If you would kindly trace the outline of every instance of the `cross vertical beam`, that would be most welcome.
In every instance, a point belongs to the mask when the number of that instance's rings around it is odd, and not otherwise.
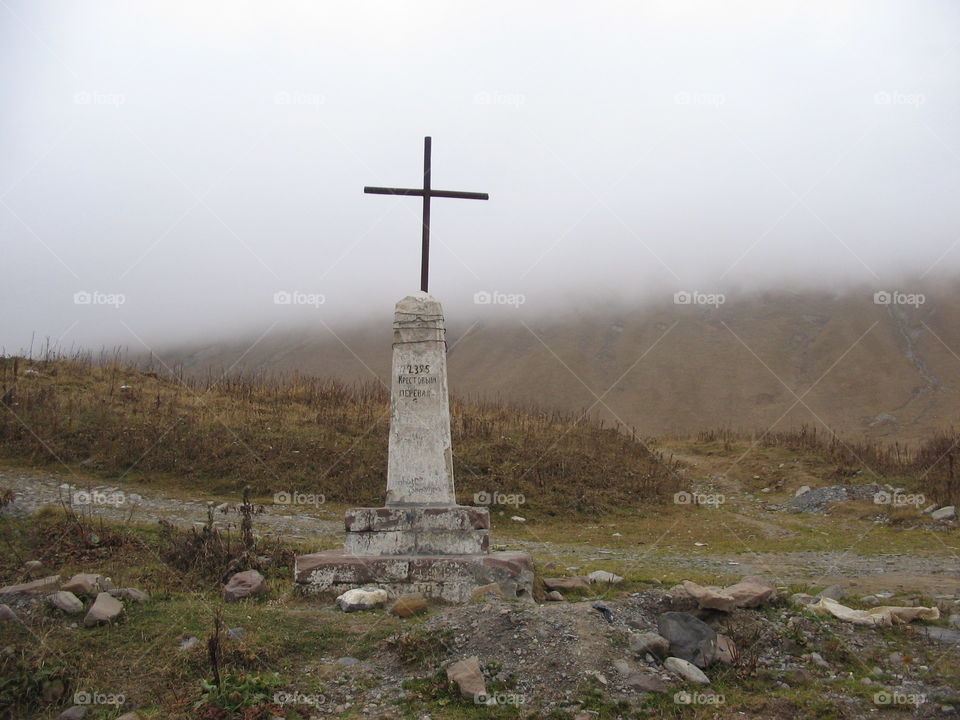
[[[428,135],[424,140],[424,158],[423,183],[421,188],[394,188],[365,186],[364,193],[377,194],[419,196],[423,198],[422,239],[421,256],[421,280],[420,284],[422,292],[428,292],[429,268],[430,200],[435,197],[489,200],[489,195],[485,193],[437,190],[432,190],[431,177],[431,160],[432,140]]]

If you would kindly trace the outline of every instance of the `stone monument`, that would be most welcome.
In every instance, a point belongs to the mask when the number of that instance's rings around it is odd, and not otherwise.
[[[397,302],[393,326],[393,351],[391,381],[391,413],[385,507],[349,509],[345,518],[346,537],[343,550],[327,551],[296,557],[295,582],[306,592],[338,594],[359,586],[377,586],[397,595],[411,591],[448,602],[467,602],[478,587],[496,583],[505,597],[532,597],[533,565],[529,555],[521,552],[490,552],[490,522],[487,508],[457,505],[455,498],[448,395],[444,317],[440,303],[427,292],[430,197],[460,197],[487,199],[483,194],[431,190],[430,185],[430,138],[425,138],[424,189],[367,188],[367,192],[424,196],[424,228],[420,291]]]

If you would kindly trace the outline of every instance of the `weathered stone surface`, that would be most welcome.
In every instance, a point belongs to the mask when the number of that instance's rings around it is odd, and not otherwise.
[[[565,600],[564,596],[560,592],[556,590],[550,590],[545,596],[548,601],[557,602],[561,602]]]
[[[71,579],[62,585],[60,589],[66,591],[79,595],[91,596],[100,591],[100,574],[79,573],[74,575]]]
[[[706,685],[710,684],[709,678],[695,665],[682,658],[674,657],[668,657],[664,662],[664,667],[671,672],[688,682]]]
[[[383,606],[389,598],[387,591],[380,588],[355,588],[344,593],[337,597],[336,603],[343,612],[351,612],[370,609]]]
[[[49,594],[58,590],[60,586],[60,575],[54,575],[21,584],[11,585],[0,588],[0,595],[15,594]]]
[[[709,587],[705,587],[691,581],[686,580],[682,583],[684,588],[697,602],[700,608],[721,610],[729,613],[737,607],[735,598],[719,589]]]
[[[632,689],[643,692],[664,693],[669,690],[668,684],[658,676],[650,672],[639,672],[631,675],[626,679],[625,684]]]
[[[413,615],[426,609],[428,604],[426,599],[422,593],[409,593],[403,595],[397,599],[390,609],[391,613],[399,617],[405,618]]]
[[[570,590],[580,588],[590,588],[590,582],[588,578],[581,576],[572,576],[570,577],[559,577],[553,578],[549,577],[543,578],[544,587],[549,590]]]
[[[490,583],[477,588],[471,593],[470,600],[473,601],[489,597],[505,597],[502,588],[496,583]]]
[[[477,656],[473,656],[449,665],[446,672],[448,680],[456,684],[462,696],[475,701],[479,700],[482,702],[486,700],[487,694],[483,674]]]
[[[146,602],[149,598],[148,594],[136,588],[117,588],[109,590],[109,593],[113,596],[118,598],[127,599],[137,603],[141,603]]]
[[[658,617],[658,625],[659,633],[670,642],[670,655],[688,661],[701,668],[709,667],[716,659],[718,650],[715,631],[708,625],[689,613],[675,612],[665,612]]]
[[[739,656],[738,651],[734,642],[730,637],[722,634],[717,634],[717,660],[725,664],[731,665],[735,664]]]
[[[28,572],[33,573],[38,571],[43,568],[43,562],[36,560],[29,560],[24,563],[24,569]]]
[[[261,574],[255,570],[249,570],[236,573],[230,577],[223,589],[223,597],[226,602],[237,602],[246,598],[264,594],[267,590],[266,582]]]
[[[777,590],[768,580],[758,576],[746,576],[739,583],[723,588],[723,593],[734,598],[737,607],[748,608],[758,607],[772,598]]]
[[[670,646],[670,641],[656,632],[643,632],[633,636],[629,646],[630,651],[638,656],[642,656],[648,653],[656,657],[663,658],[669,654]]]
[[[456,530],[490,530],[489,510],[485,507],[456,506],[432,507],[402,507],[354,508],[347,511],[345,515],[345,531],[350,532]]]
[[[613,573],[603,570],[597,570],[588,574],[587,577],[591,582],[605,584],[617,584],[623,581],[624,578]]]
[[[442,307],[434,297],[423,291],[401,299],[396,305],[393,328],[394,334],[391,382],[391,417],[389,439],[386,504],[390,506],[411,504],[432,505],[456,505],[455,501],[447,383],[445,329]]]
[[[948,521],[956,519],[957,516],[956,507],[951,505],[935,510],[930,513],[930,517],[935,520],[942,521]]]
[[[403,555],[469,555],[486,553],[489,549],[489,535],[487,530],[401,530],[391,531],[348,532],[345,538],[344,551],[349,554],[365,556]]]
[[[58,609],[68,614],[75,614],[83,611],[84,607],[82,602],[77,598],[75,594],[69,591],[58,591],[50,596],[50,602]]]
[[[500,552],[483,555],[455,556],[395,556],[369,557],[351,556],[341,551],[327,551],[295,558],[296,586],[303,592],[325,594],[338,593],[363,585],[374,585],[387,589],[394,595],[421,591],[426,597],[454,603],[468,602],[477,588],[493,583],[512,591],[511,597],[532,597],[533,571],[532,559],[525,553]]]
[[[7,622],[14,621],[18,620],[18,617],[14,611],[6,604],[0,604],[0,622]]]
[[[121,602],[110,595],[106,592],[101,592],[97,596],[87,613],[83,621],[85,626],[90,627],[101,624],[111,623],[122,613],[123,607]]]
[[[816,602],[817,598],[806,593],[795,593],[789,597],[790,604],[796,607],[804,607],[812,604]]]

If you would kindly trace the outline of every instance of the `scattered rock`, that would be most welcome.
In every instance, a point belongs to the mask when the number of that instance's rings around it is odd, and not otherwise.
[[[726,612],[730,612],[736,608],[736,602],[733,597],[716,588],[702,586],[689,580],[684,580],[682,584],[687,593],[693,597],[697,601],[699,608],[720,610]]]
[[[28,572],[32,573],[41,570],[43,567],[43,562],[36,560],[30,560],[24,563],[24,569]]]
[[[249,570],[235,573],[223,588],[223,597],[226,602],[238,602],[248,597],[257,596],[266,593],[267,589],[266,583],[262,575],[257,570]]]
[[[808,606],[816,602],[817,598],[806,593],[796,593],[790,596],[789,601],[792,606],[803,607]]]
[[[811,491],[811,487],[808,485],[804,485],[800,487],[795,491],[795,497],[798,497],[806,493]]]
[[[99,587],[100,575],[96,574],[82,573],[74,575],[70,580],[62,585],[60,589],[66,591],[79,595],[91,596],[99,592]]]
[[[375,608],[383,606],[388,600],[388,594],[386,590],[378,588],[357,588],[345,592],[336,598],[336,603],[343,612],[351,612]]]
[[[457,662],[448,667],[446,672],[448,680],[456,683],[461,693],[464,697],[475,701],[479,698],[486,698],[487,694],[482,671],[477,656],[473,656]]]
[[[116,720],[141,720],[141,716],[136,711],[132,711],[124,714],[117,718]]]
[[[553,590],[549,592],[545,596],[548,601],[561,602],[565,600],[564,596],[557,590]]]
[[[589,588],[590,584],[590,580],[586,577],[582,576],[572,576],[570,577],[543,578],[544,585],[547,590],[570,590],[580,588]]]
[[[634,635],[628,649],[636,655],[641,657],[647,653],[660,658],[664,658],[668,656],[670,648],[670,641],[656,632],[644,632]]]
[[[101,624],[113,622],[122,612],[123,607],[121,602],[106,592],[100,592],[84,618],[84,626],[91,627]]]
[[[84,607],[83,603],[77,598],[75,594],[69,591],[65,591],[61,590],[51,595],[49,599],[52,604],[57,608],[67,614],[75,614],[83,611]]]
[[[524,522],[527,520],[523,517],[519,516],[511,516],[511,520],[515,522]]]
[[[142,603],[149,599],[149,595],[146,593],[136,588],[117,588],[107,591],[114,597],[127,599],[137,603]]]
[[[18,617],[14,611],[6,604],[0,604],[0,622],[14,621],[18,620]]]
[[[930,513],[931,519],[939,521],[948,521],[955,520],[957,516],[956,507],[951,505],[936,510]]]
[[[88,714],[88,710],[87,706],[75,705],[62,712],[58,716],[59,720],[82,720]]]
[[[710,680],[698,667],[684,659],[676,657],[668,657],[664,662],[665,668],[679,677],[689,682],[706,685],[710,684]]]
[[[922,514],[927,515],[929,515],[936,510],[939,506],[935,503],[934,503],[925,508],[922,512]]]
[[[677,612],[665,612],[658,617],[659,634],[670,642],[670,654],[677,658],[691,662],[702,669],[708,667],[716,660],[718,651],[715,631],[708,625],[689,613]]]
[[[179,649],[183,651],[189,650],[195,646],[200,640],[195,636],[190,635],[182,638],[180,644]]]
[[[835,600],[840,600],[845,597],[846,593],[843,587],[837,584],[828,587],[818,593],[818,597],[826,597]]]
[[[13,594],[49,594],[60,589],[60,575],[55,575],[39,579],[26,583],[7,586],[0,589],[0,595]]]
[[[360,661],[356,658],[347,656],[348,657],[342,657],[337,659],[336,663],[340,665],[349,666],[353,666],[359,664]]]
[[[722,589],[724,593],[733,597],[737,607],[746,608],[758,607],[772,598],[777,590],[768,580],[758,576],[745,576],[740,582]]]
[[[819,667],[830,669],[830,666],[818,652],[812,652],[808,657],[811,662]]]
[[[427,601],[423,594],[419,593],[410,593],[400,596],[390,609],[391,613],[399,617],[404,618],[409,617],[427,608]]]
[[[635,690],[643,692],[664,693],[668,691],[669,687],[667,683],[658,676],[650,672],[639,672],[631,675],[625,680],[625,685]]]
[[[623,581],[624,578],[613,573],[603,570],[595,570],[587,575],[587,577],[591,582],[596,583],[617,584]]]

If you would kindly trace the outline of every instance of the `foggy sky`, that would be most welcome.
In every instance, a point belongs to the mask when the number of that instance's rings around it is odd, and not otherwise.
[[[535,3],[513,2],[132,2],[3,0],[0,4],[0,223],[3,269],[0,345],[9,353],[28,345],[32,334],[64,345],[120,344],[135,349],[270,331],[275,322],[336,325],[365,318],[389,319],[394,301],[419,287],[420,200],[362,194],[363,185],[419,186],[424,135],[433,135],[433,187],[490,193],[490,201],[434,200],[431,291],[460,317],[491,310],[473,303],[477,291],[524,295],[524,311],[555,311],[588,298],[661,299],[679,290],[861,284],[883,287],[894,277],[950,274],[960,265],[960,71],[960,5],[945,1]],[[277,292],[296,292],[312,306],[275,304]]]

